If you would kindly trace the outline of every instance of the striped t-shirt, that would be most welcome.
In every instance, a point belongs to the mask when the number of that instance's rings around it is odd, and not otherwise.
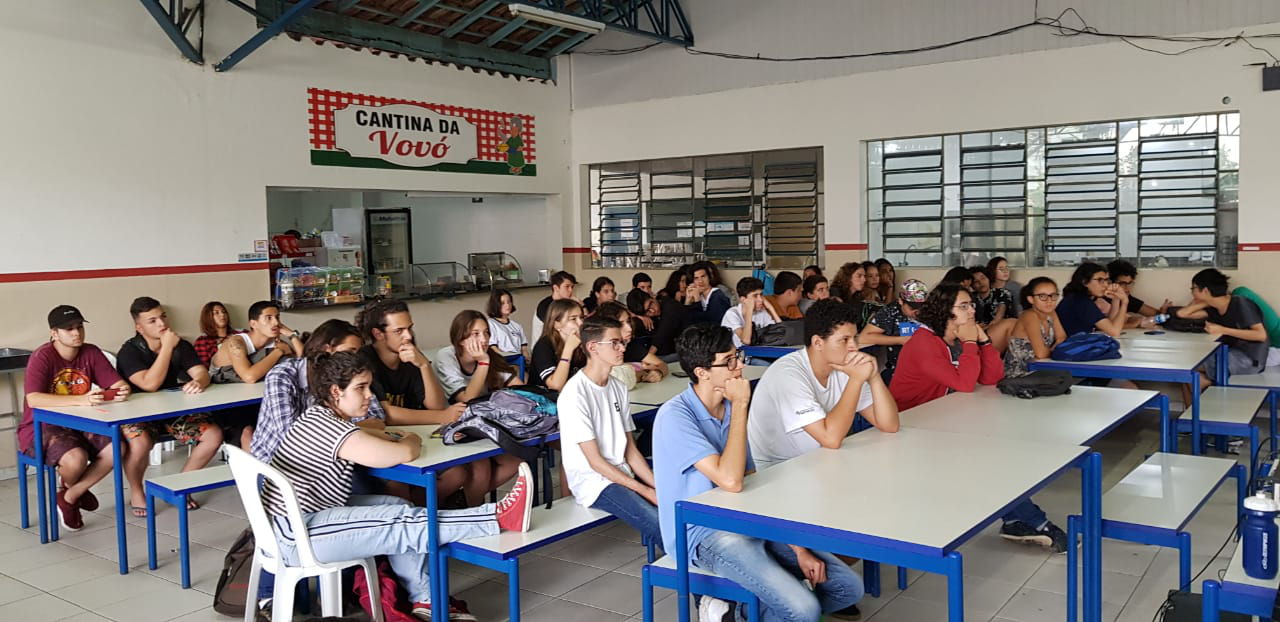
[[[314,405],[305,411],[301,417],[291,425],[271,460],[271,465],[282,473],[293,487],[302,512],[309,513],[346,505],[352,489],[354,462],[338,458],[338,450],[350,435],[358,431],[358,427],[326,406]],[[284,516],[286,512],[284,500],[276,486],[268,480],[263,487],[262,497],[266,510],[273,515]]]

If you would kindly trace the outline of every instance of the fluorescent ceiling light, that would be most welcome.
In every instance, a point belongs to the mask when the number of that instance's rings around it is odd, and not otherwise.
[[[519,3],[510,3],[508,8],[513,17],[522,17],[530,21],[591,34],[600,34],[607,26],[602,22],[591,20],[586,18]]]

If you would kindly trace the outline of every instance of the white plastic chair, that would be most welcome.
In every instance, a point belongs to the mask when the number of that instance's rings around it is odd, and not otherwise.
[[[230,468],[253,531],[256,545],[246,599],[245,622],[253,622],[255,618],[260,572],[265,570],[275,575],[272,614],[272,622],[289,622],[293,619],[295,589],[298,581],[318,576],[322,616],[340,616],[342,611],[341,570],[360,564],[364,570],[372,605],[374,622],[383,622],[375,559],[371,558],[325,563],[316,560],[294,490],[283,474],[240,449],[230,445],[224,445]],[[270,481],[279,488],[286,504],[287,517],[295,539],[300,566],[289,566],[284,563],[276,536],[260,496],[259,476]]]

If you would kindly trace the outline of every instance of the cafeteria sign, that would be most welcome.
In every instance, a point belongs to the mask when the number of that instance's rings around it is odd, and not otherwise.
[[[536,175],[534,116],[312,88],[308,88],[311,163],[315,165],[420,170],[530,176]]]

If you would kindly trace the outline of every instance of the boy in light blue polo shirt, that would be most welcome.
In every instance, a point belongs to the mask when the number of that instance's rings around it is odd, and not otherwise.
[[[747,419],[751,385],[742,376],[743,357],[736,351],[730,330],[719,326],[695,325],[685,330],[675,343],[682,367],[692,380],[692,385],[660,408],[654,427],[653,456],[661,531],[665,550],[675,555],[675,503],[716,487],[735,492],[742,490],[745,475],[755,471],[747,442]],[[854,619],[847,610],[856,611],[855,605],[864,594],[863,580],[848,566],[830,554],[698,526],[687,529],[688,558],[695,565],[746,586],[760,599],[763,622],[816,622],[824,613],[833,619]],[[698,610],[701,622],[731,622],[736,619],[730,606],[721,600],[703,597]],[[811,591],[804,583],[805,579],[815,588]]]

